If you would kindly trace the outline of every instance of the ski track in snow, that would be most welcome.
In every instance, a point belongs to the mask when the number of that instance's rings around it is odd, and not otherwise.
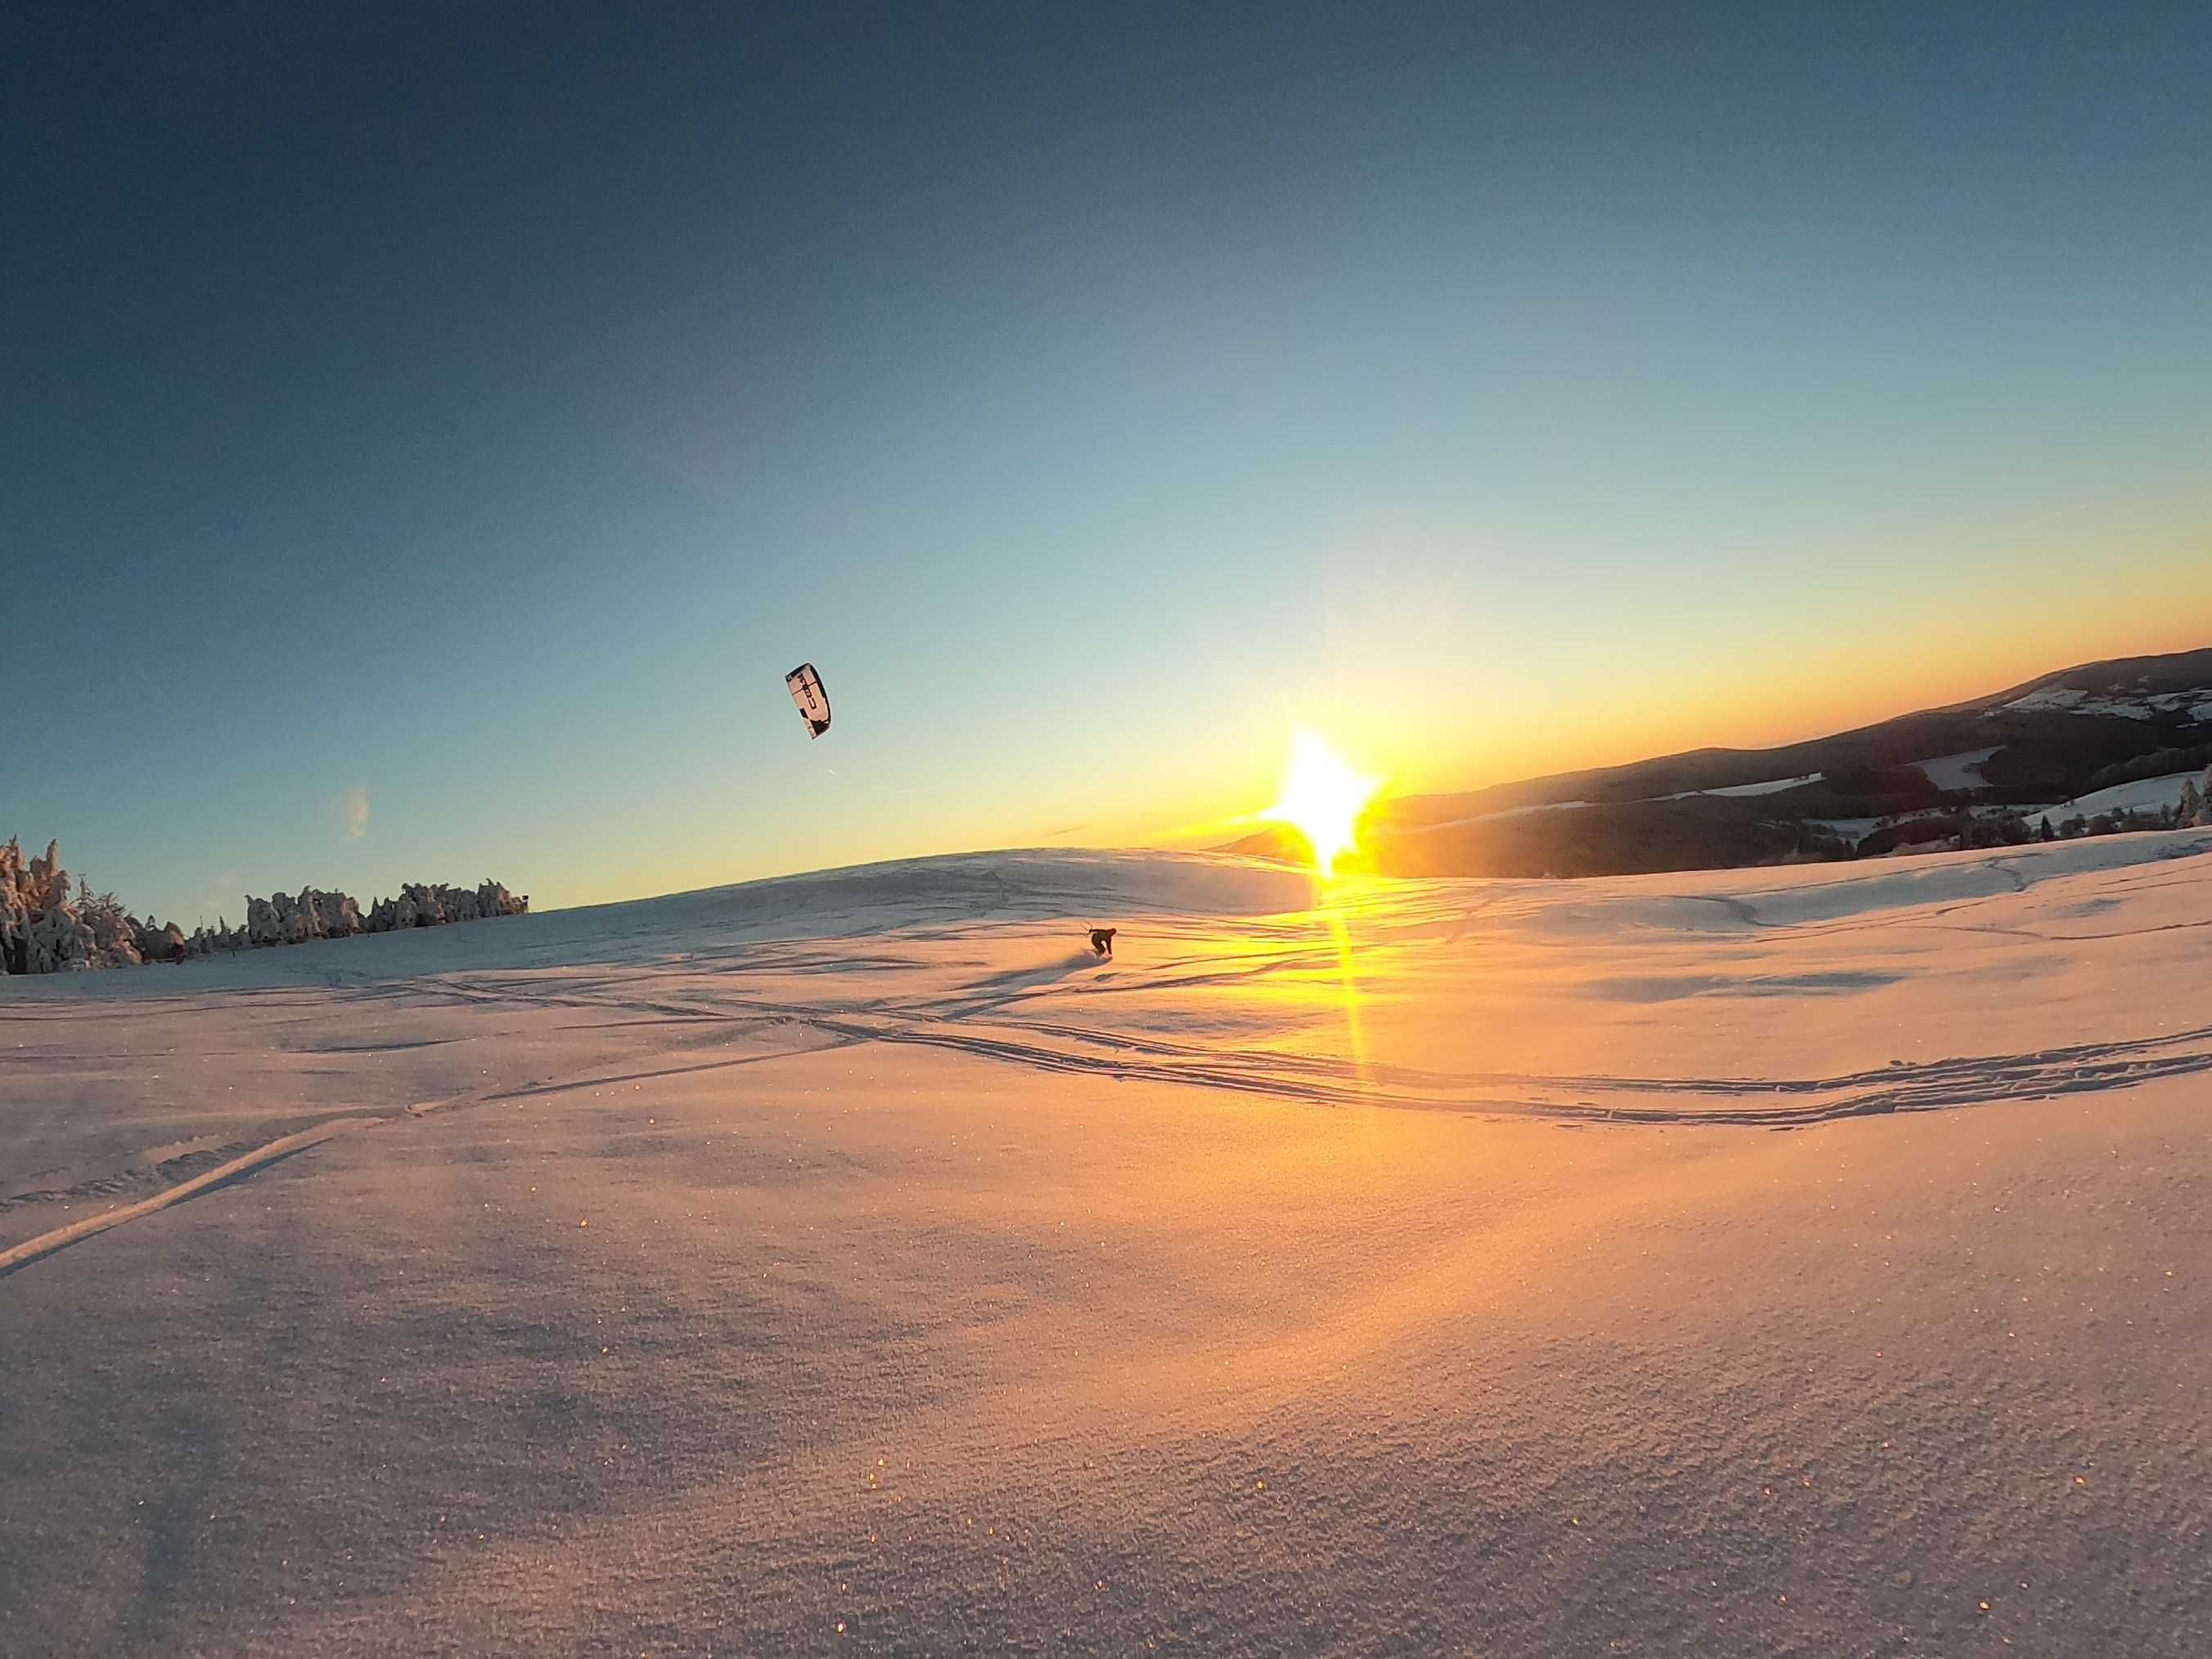
[[[1049,860],[1011,854],[1012,876],[972,859],[839,913],[840,933],[784,924],[800,937],[670,936],[636,926],[635,907],[606,907],[599,934],[564,963],[540,946],[508,963],[435,962],[381,978],[363,940],[320,947],[321,963],[259,952],[252,968],[322,981],[194,989],[159,970],[104,975],[0,1006],[0,1024],[64,1040],[75,1021],[143,1015],[280,1026],[269,1048],[291,1060],[374,1069],[390,1058],[428,1066],[549,1016],[561,1042],[604,1045],[531,1076],[479,1074],[401,1103],[334,1097],[276,1129],[342,1115],[363,1122],[751,1066],[831,1049],[927,1048],[1022,1070],[1176,1085],[1332,1108],[1361,1106],[1596,1122],[1797,1127],[1830,1121],[2111,1091],[2212,1070],[2212,1024],[2004,1048],[1946,1023],[1972,1053],[1803,1073],[1439,1064],[1431,1034],[1519,977],[1554,975],[1531,1018],[1567,1028],[1642,1030],[1687,1006],[1751,1022],[1873,999],[1927,997],[1936,980],[2003,981],[2054,956],[2131,945],[2212,926],[2211,836],[2182,833],[1869,868],[1846,866],[1580,883],[1365,883],[1340,887],[1319,910],[1205,913],[1205,863],[1164,857],[1167,898],[1147,893],[1143,858],[1097,859],[1054,894]],[[0,1207],[143,1189],[152,1171],[109,1169],[69,1187],[0,1192]],[[511,921],[406,943],[452,958],[529,937]],[[1121,915],[1121,955],[1104,962],[1072,944],[1068,916]],[[1224,892],[1246,900],[1285,891],[1283,873],[1223,860]],[[1364,1022],[1408,1008],[1382,1041],[1363,1040]],[[1742,1057],[1787,1060],[1789,1043],[1757,1040]],[[832,872],[841,892],[866,881]],[[401,1028],[367,1036],[371,1018]],[[457,1029],[416,1030],[436,1016]]]
[[[837,1043],[918,1045],[1032,1069],[1266,1095],[1317,1104],[1456,1110],[1594,1121],[1724,1123],[1787,1128],[1842,1118],[2127,1088],[2159,1079],[2212,1070],[2212,1028],[1887,1066],[1825,1077],[1725,1077],[1482,1071],[1458,1074],[1282,1048],[1176,1042],[1112,1016],[1112,1004],[1169,993],[1241,993],[1262,1001],[1284,980],[1327,981],[1340,975],[1343,959],[1308,917],[1240,919],[1233,955],[1212,954],[1223,923],[1164,924],[1168,941],[1192,946],[1133,972],[1116,963],[1112,978],[1088,976],[1103,965],[1085,953],[963,981],[934,994],[810,1000],[730,998],[719,985],[689,997],[645,999],[617,990],[566,993],[563,1001],[641,1020],[762,1029],[774,1022]],[[2020,927],[1996,915],[1977,920],[1992,901],[2028,893],[2039,872],[1986,857],[1972,866],[1905,870],[1886,886],[1980,889],[1914,908],[1917,926],[2042,944],[2136,938],[2148,933],[2212,926],[2212,915],[2176,921],[2148,915],[2136,927],[2102,930]],[[1889,908],[1826,916],[1819,889],[1757,901],[1728,895],[1605,893],[1597,904],[1709,907],[1736,930],[1784,930],[1804,942],[1878,933],[1897,924]],[[1443,945],[1457,945],[1507,884],[1422,884],[1371,889],[1346,919],[1387,951],[1401,935],[1444,933]],[[855,952],[768,943],[736,954],[716,976],[742,983],[763,975],[925,975],[933,965],[926,953]],[[1680,995],[1852,994],[1902,976],[1841,970],[1741,978],[1685,975]],[[2154,848],[2127,875],[2138,890],[2179,881],[2166,859],[2203,850],[2199,842]],[[529,984],[474,981],[449,994],[493,1000],[531,994]],[[929,942],[971,945],[981,961],[992,930],[936,928]],[[683,1066],[687,1071],[758,1063],[767,1054]],[[1091,1016],[1083,1022],[1044,1017],[1044,1010]],[[1293,1037],[1297,1022],[1285,1018],[1275,1037]],[[2089,899],[2089,915],[2119,901]],[[553,1087],[605,1085],[596,1077]]]
[[[1330,1056],[1178,1043],[1141,1032],[1027,1020],[980,1022],[969,1010],[925,1016],[822,1012],[788,1004],[760,1004],[743,1012],[611,999],[594,1006],[631,1010],[639,1018],[609,1026],[667,1021],[701,1026],[787,1024],[843,1044],[909,1044],[968,1054],[1019,1067],[1268,1095],[1322,1105],[1361,1105],[1546,1116],[1575,1121],[1727,1123],[1784,1127],[1895,1111],[1917,1111],[2134,1086],[2157,1079],[2212,1070],[2212,1025],[2171,1035],[1885,1066],[1830,1078],[1745,1078],[1486,1073],[1452,1076]],[[696,1064],[584,1078],[523,1092],[546,1092],[760,1063],[811,1044]],[[1645,1095],[1667,1103],[1637,1103]]]

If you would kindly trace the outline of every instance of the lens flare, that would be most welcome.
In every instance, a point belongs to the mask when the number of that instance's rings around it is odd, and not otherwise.
[[[1289,825],[1308,842],[1317,872],[1327,875],[1345,854],[1355,848],[1357,823],[1385,781],[1360,775],[1318,735],[1304,729],[1293,729],[1291,763],[1276,800],[1255,816]]]

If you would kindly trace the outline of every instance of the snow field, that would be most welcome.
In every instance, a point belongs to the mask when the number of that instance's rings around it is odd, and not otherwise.
[[[2212,832],[2171,832],[1894,862],[1577,882],[1311,883],[1273,866],[1196,856],[1028,854],[924,861],[188,965],[0,986],[0,1249],[332,1119],[373,1122],[0,1276],[0,1625],[25,1651],[915,1653],[963,1650],[1419,1653],[2202,1650],[2212,1618],[2197,1541],[2212,1515],[2204,1376],[2211,1015],[2201,990]],[[1121,927],[1110,963],[1083,948],[1091,923]]]

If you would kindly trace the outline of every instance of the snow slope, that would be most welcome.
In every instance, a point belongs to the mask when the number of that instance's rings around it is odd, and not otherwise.
[[[2076,816],[2089,817],[2125,811],[2144,811],[2174,806],[2179,801],[2183,783],[2198,780],[2202,775],[2201,768],[2155,777],[2136,780],[2098,790],[2048,810],[2055,818]]]
[[[155,969],[0,983],[0,1250],[135,1201],[289,1133],[340,1133],[0,1275],[0,1627],[21,1652],[1395,1652],[2201,1651],[2212,1621],[2200,1541],[2212,1513],[2206,1382],[2212,1011],[2203,988],[2212,833],[2181,831],[1889,862],[1582,882],[1310,882],[1273,866],[1191,855],[1035,853],[923,860]],[[1110,961],[1085,947],[1091,924],[1121,928]]]
[[[1914,763],[1937,789],[1950,792],[1978,789],[1986,785],[1980,769],[1998,750],[1994,747],[1984,748],[1918,761]]]

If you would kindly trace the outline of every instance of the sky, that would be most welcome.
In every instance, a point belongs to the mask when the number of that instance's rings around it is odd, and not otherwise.
[[[1771,744],[1982,693],[2075,662],[2212,643],[2212,15],[2201,5],[318,5],[16,6],[0,23],[0,621],[9,643],[0,823],[143,913],[237,921],[246,893],[498,878],[545,908],[962,848],[1194,842],[1267,801],[1299,724],[1407,793],[1453,789],[1709,744]],[[820,667],[836,720],[811,741],[781,684],[802,659]]]

